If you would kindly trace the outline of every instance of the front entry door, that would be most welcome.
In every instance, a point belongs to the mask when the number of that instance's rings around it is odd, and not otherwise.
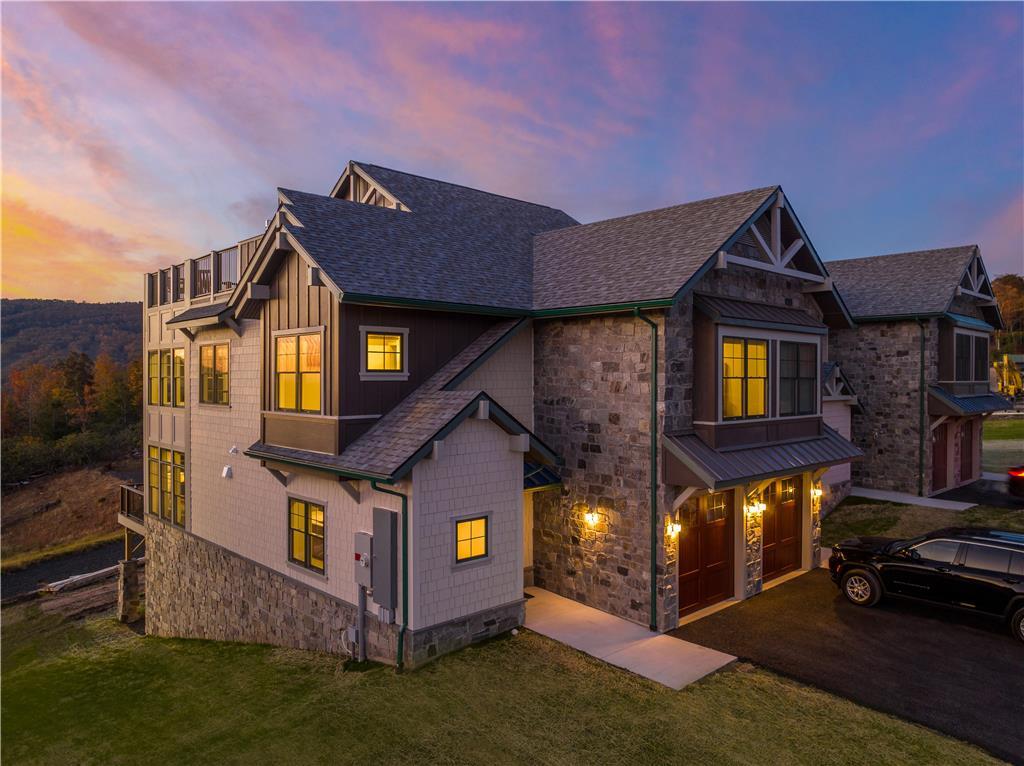
[[[682,529],[679,534],[679,615],[695,611],[733,596],[733,494],[730,490],[699,498],[686,504],[681,515]]]
[[[800,477],[793,477],[775,481],[763,491],[762,500],[766,506],[763,516],[763,533],[762,578],[766,581],[799,568],[801,561],[801,536]]]

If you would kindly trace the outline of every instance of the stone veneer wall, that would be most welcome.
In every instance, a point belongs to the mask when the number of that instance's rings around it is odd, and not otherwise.
[[[612,316],[558,319],[539,322],[534,327],[535,431],[563,460],[563,488],[534,493],[534,581],[537,586],[645,625],[650,622],[650,326],[629,314]],[[599,513],[599,522],[591,529],[582,516],[587,508]],[[664,317],[658,313],[649,315],[659,326],[659,341],[663,344]],[[663,408],[664,397],[659,396],[659,413]],[[658,379],[663,386],[663,366]]]
[[[834,331],[832,343],[832,358],[839,362],[857,394],[861,406],[852,416],[852,440],[865,454],[864,460],[852,463],[852,479],[854,484],[880,489],[914,493],[918,492],[920,329],[916,321],[863,323],[855,329]],[[937,321],[929,320],[926,325],[925,384],[937,381]],[[931,475],[931,438],[925,438],[924,466],[926,477]],[[930,490],[927,480],[923,489]]]

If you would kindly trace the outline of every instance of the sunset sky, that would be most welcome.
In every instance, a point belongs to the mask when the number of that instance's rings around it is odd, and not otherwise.
[[[977,242],[993,275],[1024,271],[1024,4],[1009,4],[432,5],[376,4],[6,4],[2,6],[3,296],[92,300],[141,299],[141,272],[257,234],[273,211],[278,185],[327,194],[348,159],[358,159],[552,205],[588,221],[776,183],[781,184],[825,260]]]

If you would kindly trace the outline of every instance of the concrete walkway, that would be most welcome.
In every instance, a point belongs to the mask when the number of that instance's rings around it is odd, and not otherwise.
[[[907,493],[871,489],[863,487],[853,486],[850,495],[883,501],[955,511],[963,511],[973,507],[975,503],[960,502],[927,497],[922,497]]]
[[[530,587],[525,590],[533,597],[527,601],[525,627],[609,663],[677,690],[731,663],[736,657],[663,634],[653,633],[644,627],[538,588]]]

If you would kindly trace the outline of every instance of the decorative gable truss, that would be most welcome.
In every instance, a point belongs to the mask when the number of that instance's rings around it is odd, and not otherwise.
[[[968,264],[956,289],[956,296],[969,296],[980,300],[982,304],[988,306],[995,305],[995,298],[987,272],[979,253],[976,251]]]
[[[354,161],[350,161],[341,176],[332,189],[330,196],[341,199],[409,212],[410,208],[377,182]]]
[[[723,269],[733,264],[790,276],[831,289],[831,281],[780,188],[753,217],[752,221],[733,236],[718,254],[716,268]]]
[[[846,401],[856,405],[858,399],[849,382],[838,364],[832,364],[826,371],[823,380],[822,396],[825,401]]]

